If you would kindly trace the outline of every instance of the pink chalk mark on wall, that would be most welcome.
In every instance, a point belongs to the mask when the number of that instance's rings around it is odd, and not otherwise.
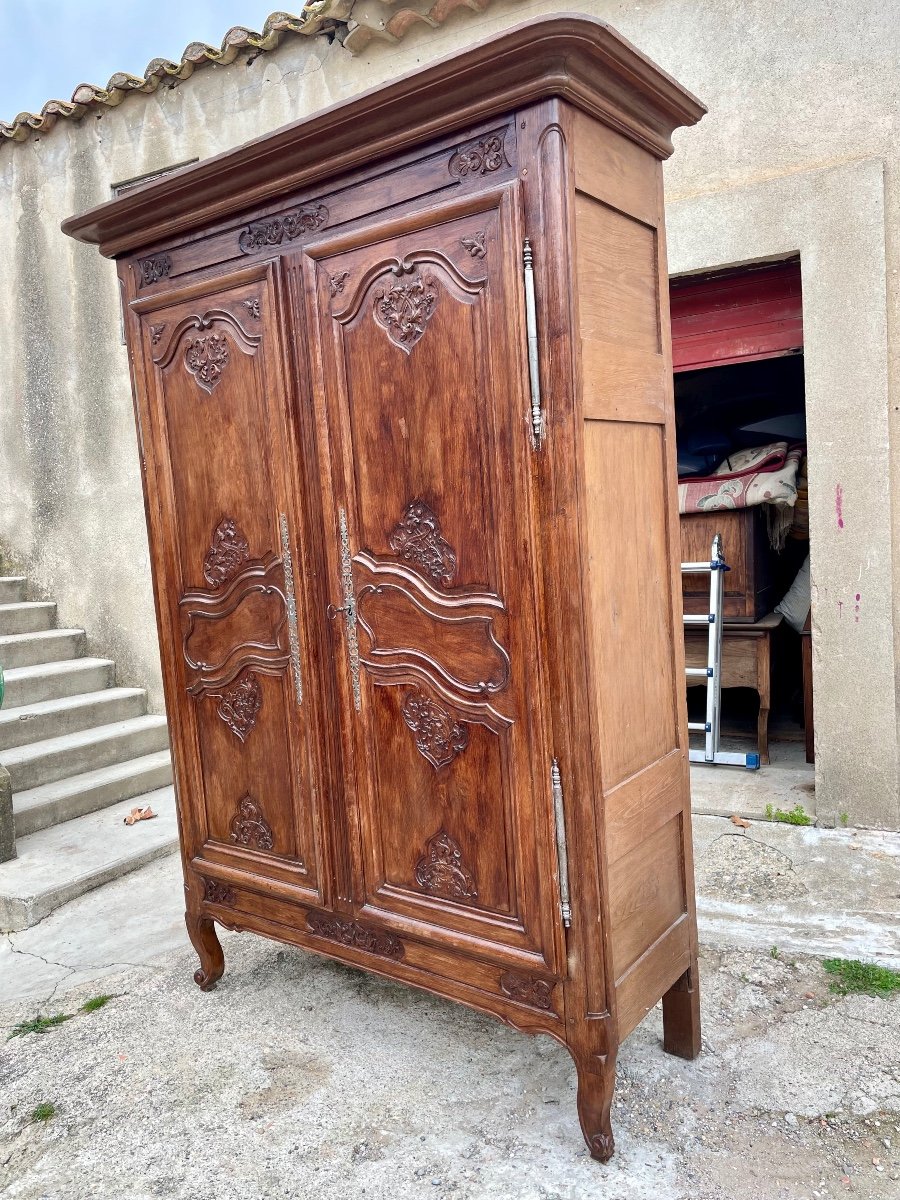
[[[837,484],[835,490],[835,510],[838,528],[842,530],[844,528],[843,509],[843,489],[841,484]]]

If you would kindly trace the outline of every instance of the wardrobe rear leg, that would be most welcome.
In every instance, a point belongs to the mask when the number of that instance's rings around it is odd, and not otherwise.
[[[200,959],[200,966],[194,975],[194,980],[202,990],[207,991],[213,988],[224,972],[224,957],[223,950],[215,929],[215,922],[210,918],[189,909],[184,913],[189,937]]]
[[[615,1055],[575,1056],[578,1080],[577,1108],[582,1131],[592,1157],[604,1164],[612,1157],[615,1148],[611,1122],[611,1108],[615,1085]]]
[[[695,1059],[701,1051],[700,1003],[697,960],[693,964],[663,996],[663,1047],[667,1053],[687,1059]]]

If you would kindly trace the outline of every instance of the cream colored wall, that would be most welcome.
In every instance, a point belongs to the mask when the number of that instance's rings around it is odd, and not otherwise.
[[[757,0],[646,0],[639,4],[582,0],[581,10],[605,18],[707,103],[711,113],[697,128],[676,133],[676,155],[667,166],[671,265],[687,272],[800,250],[804,283],[811,454],[818,804],[826,819],[846,811],[853,822],[898,827],[897,742],[897,592],[892,530],[899,499],[890,482],[900,408],[900,190],[897,183],[900,42],[895,1],[787,5]],[[61,121],[46,135],[0,149],[0,245],[0,325],[5,353],[0,380],[0,540],[39,587],[57,595],[63,620],[88,628],[97,649],[116,656],[123,680],[149,684],[157,706],[161,700],[145,532],[125,352],[120,343],[117,288],[113,266],[59,233],[62,218],[109,197],[111,184],[230,147],[559,5],[497,0],[482,15],[459,9],[440,29],[414,26],[397,46],[375,41],[359,59],[323,38],[286,40],[276,51],[225,68],[205,67],[182,85],[128,98],[120,107],[75,123]],[[834,488],[843,487],[845,529],[836,530]],[[846,596],[861,594],[859,622],[846,611]]]

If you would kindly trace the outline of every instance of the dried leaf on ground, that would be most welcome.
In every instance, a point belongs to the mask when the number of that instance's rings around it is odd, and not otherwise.
[[[124,819],[124,823],[129,826],[134,824],[139,821],[148,820],[156,817],[157,815],[150,806],[144,807],[134,807]]]
[[[741,828],[748,829],[751,827],[751,822],[741,817],[737,814],[733,814],[730,819],[733,824]]]

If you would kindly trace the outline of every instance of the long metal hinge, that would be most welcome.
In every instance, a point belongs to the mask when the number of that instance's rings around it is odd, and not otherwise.
[[[558,861],[561,913],[564,927],[568,929],[571,925],[571,915],[567,845],[565,827],[563,791],[558,761],[555,757],[551,764],[551,784],[555,821]]]
[[[534,279],[532,246],[529,239],[525,238],[523,248],[523,272],[525,299],[527,344],[531,403],[531,427],[533,443],[536,449],[540,447],[544,431],[544,420],[541,401],[537,320]]]

